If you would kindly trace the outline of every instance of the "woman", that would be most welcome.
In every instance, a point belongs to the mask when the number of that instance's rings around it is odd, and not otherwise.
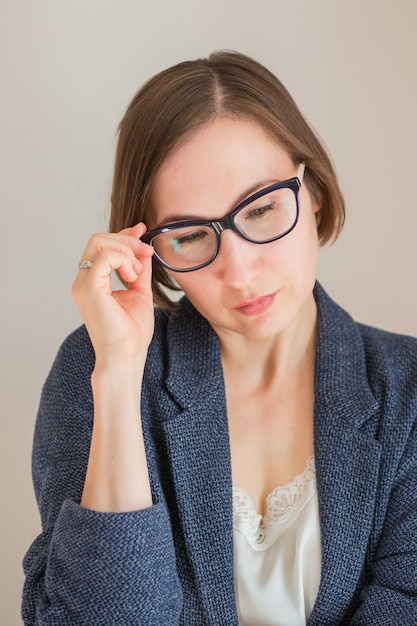
[[[26,584],[23,607],[25,624],[193,624],[252,625],[417,624],[417,341],[358,325],[316,285],[318,246],[337,236],[344,222],[344,202],[329,158],[283,86],[267,69],[239,53],[219,52],[204,60],[182,63],[155,76],[137,94],[121,122],[114,178],[110,234],[95,234],[87,244],[72,291],[85,323],[63,343],[43,390],[34,442],[34,481],[44,529],[25,557]],[[115,269],[129,289],[114,292],[109,277]],[[185,291],[179,305],[170,301],[166,287]]]

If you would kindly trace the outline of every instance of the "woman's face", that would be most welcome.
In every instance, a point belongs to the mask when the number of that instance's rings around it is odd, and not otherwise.
[[[219,254],[210,265],[189,273],[171,273],[195,307],[209,322],[220,337],[236,333],[249,338],[258,339],[279,333],[298,320],[302,322],[304,311],[310,311],[314,303],[312,292],[316,276],[318,251],[318,240],[315,214],[319,208],[304,184],[299,193],[300,211],[299,220],[293,231],[283,238],[271,243],[259,245],[244,240],[231,230],[222,231]],[[273,183],[295,177],[298,164],[294,164],[288,154],[280,147],[255,122],[218,119],[203,127],[168,156],[158,174],[152,195],[153,227],[184,219],[219,219],[234,208],[244,197]]]

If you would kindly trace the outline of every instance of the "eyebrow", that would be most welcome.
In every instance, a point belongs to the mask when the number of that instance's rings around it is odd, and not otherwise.
[[[279,180],[273,179],[258,182],[252,185],[241,194],[238,197],[233,204],[225,214],[226,215],[235,208],[242,202],[253,194],[262,189],[271,185],[282,182],[288,179]],[[157,223],[156,228],[173,223],[191,220],[210,221],[212,218],[201,218],[193,214],[171,214],[162,221]]]

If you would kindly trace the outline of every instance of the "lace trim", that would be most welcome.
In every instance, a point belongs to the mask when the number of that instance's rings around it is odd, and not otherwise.
[[[306,467],[303,473],[294,477],[292,481],[285,485],[276,487],[268,496],[266,502],[266,513],[264,517],[256,512],[252,499],[243,489],[233,487],[233,528],[245,536],[253,549],[258,550],[267,550],[276,540],[295,520],[301,511],[316,491],[316,474],[313,456],[308,459]]]

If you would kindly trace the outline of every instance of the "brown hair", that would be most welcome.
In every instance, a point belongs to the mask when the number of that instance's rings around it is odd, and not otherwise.
[[[344,223],[344,200],[331,162],[323,146],[304,118],[288,91],[272,73],[256,61],[242,54],[228,51],[218,51],[203,59],[182,62],[159,73],[146,82],[133,99],[120,123],[113,184],[110,231],[115,232],[141,221],[147,222],[153,186],[160,167],[167,155],[202,125],[216,118],[229,117],[254,121],[262,127],[290,156],[295,164],[302,162],[306,164],[305,182],[320,206],[318,214],[318,233],[321,245],[337,237]],[[174,306],[162,287],[175,288],[175,284],[164,268],[154,261],[153,272],[154,303],[168,310]]]

